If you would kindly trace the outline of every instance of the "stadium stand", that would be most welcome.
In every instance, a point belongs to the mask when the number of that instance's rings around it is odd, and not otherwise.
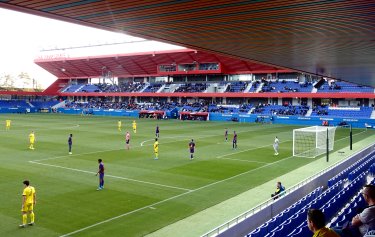
[[[4,108],[16,108],[20,107],[25,108],[30,108],[31,106],[24,100],[0,100],[0,109],[1,107]]]
[[[331,82],[325,82],[318,90],[318,92],[327,93],[338,92],[342,92],[361,93],[374,93],[374,89],[370,87],[363,86],[341,81],[333,81]]]
[[[367,107],[363,106],[359,107],[340,107],[322,106],[318,106],[314,108],[312,113],[311,116],[318,116],[325,117],[323,116],[338,117],[347,117],[366,118],[370,118],[373,111],[373,107]]]
[[[98,86],[94,84],[87,84],[82,87],[78,89],[79,90],[75,92],[102,92]]]
[[[142,92],[156,92],[164,85],[161,83],[152,83],[146,87]]]
[[[307,111],[309,110],[309,106],[294,106],[270,105],[257,105],[259,106],[255,106],[255,108],[252,112],[252,114],[267,115],[302,115],[302,116],[306,115]]]
[[[67,85],[64,89],[63,87],[62,92],[76,92],[81,88],[85,86],[85,84],[71,84]]]
[[[207,87],[206,83],[185,83],[187,84],[182,84],[173,92],[190,92],[188,93],[197,92],[204,92],[207,88]]]
[[[362,172],[363,170],[370,169],[370,173],[371,171],[370,166],[372,165],[375,160],[375,152],[371,152],[347,168],[342,171],[332,178],[328,180],[328,187],[330,187],[340,181],[345,181],[346,179],[353,180],[353,179],[358,172],[358,170]]]
[[[362,187],[366,184],[368,171],[360,172],[346,187],[344,181],[341,180],[336,183],[323,192],[322,191],[322,187],[318,188],[270,220],[247,235],[247,237],[258,237],[262,236],[267,237],[283,237],[287,236],[302,237],[312,236],[312,233],[308,229],[305,221],[308,209],[313,208],[322,210],[328,220],[332,220],[342,208],[354,198],[357,198]],[[344,218],[339,215],[333,223],[336,225],[341,224]],[[363,200],[359,198],[359,201],[353,207],[363,206]],[[345,219],[347,220],[352,212],[345,212],[346,214]]]
[[[36,108],[39,109],[46,108],[50,108],[58,104],[60,102],[56,100],[52,100],[50,101],[33,101],[29,102]]]
[[[282,81],[273,82],[271,86],[275,87],[274,91],[282,93],[285,92],[311,92],[313,87],[311,83],[300,83],[297,81],[286,80],[282,80]]]
[[[225,92],[244,92],[244,91],[246,88],[248,84],[248,82],[242,81],[239,81],[235,82],[231,82],[229,83]]]

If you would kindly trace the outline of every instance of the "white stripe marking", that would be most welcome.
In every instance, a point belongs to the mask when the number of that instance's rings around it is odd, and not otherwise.
[[[232,160],[244,162],[254,163],[265,164],[270,164],[267,162],[255,161],[249,160],[235,159],[230,158],[226,158],[220,157],[222,158],[216,158],[219,159]]]
[[[228,178],[226,179],[215,182],[201,187],[172,197],[141,208],[122,214],[94,224],[77,230],[60,236],[61,237],[66,237],[83,231],[94,227],[120,218],[137,212],[156,205],[161,204],[168,201],[173,200],[177,198],[196,191],[221,183],[241,176],[258,170],[272,165],[295,157],[291,156],[284,159],[273,162],[245,172],[239,174]],[[347,138],[349,137],[345,137],[343,138],[336,141],[339,141]],[[364,132],[360,132],[360,133],[354,135],[358,135]]]
[[[268,144],[270,145],[266,145],[258,147],[248,149],[239,151],[237,152],[230,153],[220,156],[215,157],[217,158],[221,159],[220,158],[232,155],[235,155],[236,154],[245,152],[258,149],[274,145],[272,144]],[[292,140],[287,140],[282,142],[280,143],[283,143],[288,142]]]
[[[246,174],[251,173],[260,169],[266,167],[288,159],[293,158],[293,156],[271,163],[265,165],[239,174],[225,179],[221,180],[215,182],[201,187],[187,192],[183,193],[155,203],[132,211],[130,212],[125,213],[94,224],[77,230],[60,236],[61,237],[66,237],[83,231],[94,227],[103,224],[120,218],[137,212],[166,202],[177,198],[200,190],[220,183],[239,177]]]
[[[146,184],[147,184],[164,187],[168,188],[181,190],[186,191],[190,191],[192,190],[173,186],[172,186],[156,183],[138,180],[129,178],[111,175],[107,175],[107,174],[104,176],[108,177],[125,180]],[[96,174],[96,172],[89,171],[78,169],[72,168],[56,165],[42,163],[34,161],[28,161],[31,163],[41,165],[58,168],[74,171],[91,174]]]

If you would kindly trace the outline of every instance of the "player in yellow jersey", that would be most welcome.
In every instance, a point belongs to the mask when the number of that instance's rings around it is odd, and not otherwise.
[[[29,144],[30,142],[29,149],[30,149],[34,150],[35,136],[34,131],[32,131],[29,135]]]
[[[137,125],[135,120],[134,119],[132,124],[133,132],[136,133]]]
[[[11,120],[6,120],[6,130],[10,130],[11,124]]]
[[[33,208],[36,204],[36,193],[35,188],[31,186],[29,181],[25,180],[24,182],[23,180],[24,187],[22,195],[22,210],[21,208],[22,214],[22,223],[19,227],[26,227],[27,220],[27,216],[31,217],[30,218],[30,222],[27,224],[31,226],[34,225],[35,220],[35,216],[33,210]]]
[[[158,160],[158,151],[159,145],[158,140],[156,137],[155,140],[153,147],[154,149],[155,158],[153,159]]]
[[[119,120],[117,124],[118,124],[118,131],[121,131],[122,127],[122,122]]]

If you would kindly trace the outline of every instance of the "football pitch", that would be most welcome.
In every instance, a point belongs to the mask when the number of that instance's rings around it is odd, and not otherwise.
[[[292,157],[292,130],[299,126],[223,122],[210,122],[167,120],[136,119],[138,132],[133,133],[131,126],[133,118],[125,117],[106,117],[48,114],[1,114],[0,119],[4,124],[6,119],[12,119],[11,129],[7,132],[4,125],[0,131],[0,162],[1,182],[0,237],[35,236],[41,237],[62,236],[144,236],[215,205],[303,166],[317,159],[298,158]],[[37,191],[37,203],[35,208],[36,226],[19,229],[21,222],[21,203],[23,183],[28,178]],[[335,151],[349,145],[349,129],[337,128],[335,139]],[[98,179],[95,175],[98,169],[98,158],[103,160],[105,167],[105,188],[97,192]],[[375,134],[373,130],[353,129],[354,141],[358,142]],[[154,160],[153,146],[156,125],[160,126],[159,151],[159,160]],[[190,160],[188,144],[192,138],[196,142],[195,160]],[[31,131],[35,132],[36,139],[35,150],[28,149],[28,136]],[[272,145],[276,135],[280,141],[279,155],[275,157]],[[73,134],[73,154],[69,155],[67,141],[69,133]],[[233,131],[238,132],[238,149],[232,150]],[[125,134],[128,130],[131,134],[130,150],[125,149]],[[118,131],[117,120],[122,120],[122,132]],[[225,127],[229,132],[228,142],[224,141]],[[268,193],[274,190],[264,190]]]

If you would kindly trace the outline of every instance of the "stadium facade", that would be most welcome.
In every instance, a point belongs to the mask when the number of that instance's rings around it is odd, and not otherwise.
[[[375,95],[374,88],[328,79],[256,62],[190,49],[173,50],[77,57],[56,53],[35,58],[35,63],[58,78],[58,79],[42,92],[9,91],[0,91],[5,99],[23,99],[25,103],[12,103],[2,102],[1,112],[59,112],[72,114],[83,113],[102,115],[187,119],[192,120],[204,120],[317,125],[336,125],[362,127],[373,127],[375,115],[373,112]]]

